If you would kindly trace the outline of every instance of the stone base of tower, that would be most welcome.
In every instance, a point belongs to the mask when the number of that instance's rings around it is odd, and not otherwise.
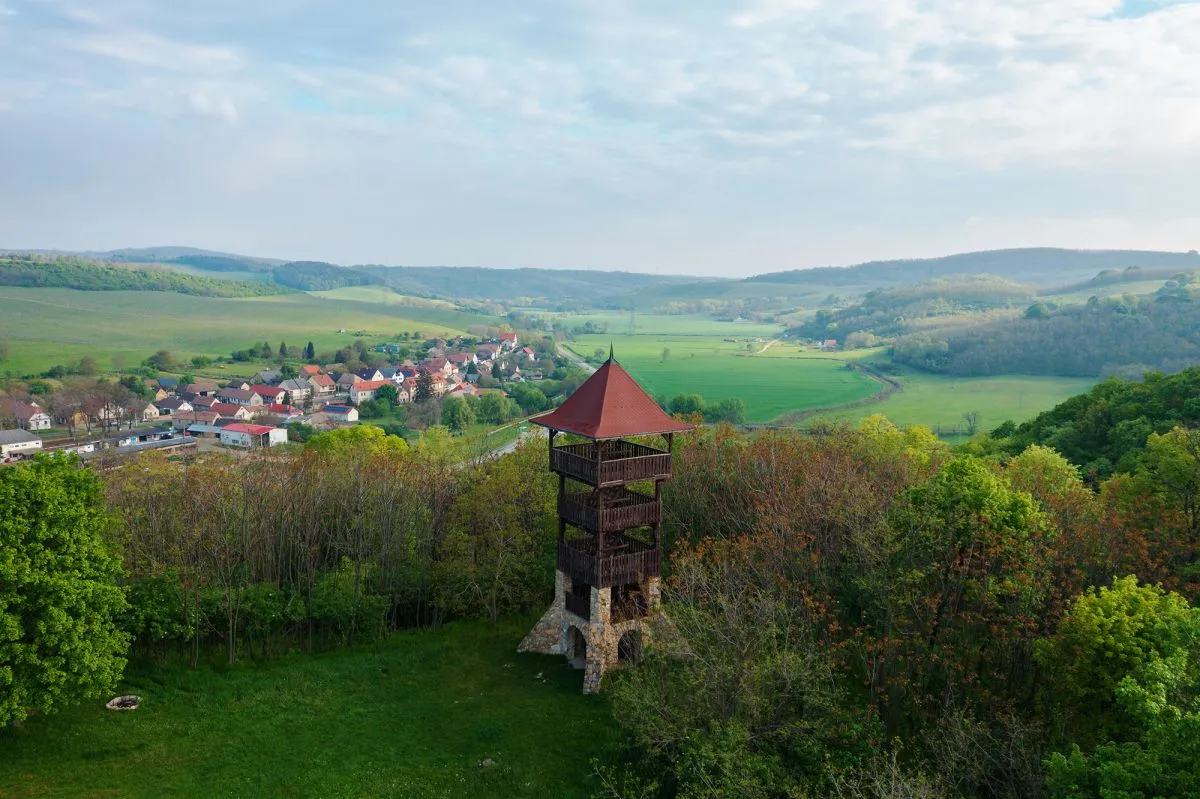
[[[577,610],[587,609],[587,617],[568,609],[567,596],[574,595],[572,579],[560,570],[556,572],[554,601],[539,621],[521,642],[517,651],[565,656],[571,664],[584,670],[583,692],[589,694],[599,692],[604,674],[608,671],[640,659],[643,648],[650,643],[651,630],[650,619],[659,613],[660,597],[660,579],[656,577],[646,579],[642,585],[645,601],[645,613],[632,618],[614,618],[611,587],[592,587],[586,596],[580,596],[572,603]]]

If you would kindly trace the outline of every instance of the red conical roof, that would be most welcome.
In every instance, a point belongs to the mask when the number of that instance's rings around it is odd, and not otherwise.
[[[610,355],[609,359],[591,376],[555,411],[530,420],[535,423],[554,430],[567,432],[593,439],[610,439],[631,436],[691,431],[692,426],[673,418],[664,411]]]

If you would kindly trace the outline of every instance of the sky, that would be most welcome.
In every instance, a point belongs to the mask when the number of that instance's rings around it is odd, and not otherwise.
[[[0,0],[0,247],[79,249],[183,245],[271,257],[352,263],[563,267],[734,276],[805,267],[1018,246],[1187,250],[1200,247],[1200,1],[1149,0],[447,0],[382,3],[372,0]]]

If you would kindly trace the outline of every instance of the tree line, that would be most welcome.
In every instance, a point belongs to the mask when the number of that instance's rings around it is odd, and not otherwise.
[[[70,256],[52,258],[33,255],[0,255],[0,285],[22,287],[58,287],[89,291],[160,291],[214,297],[244,297],[273,295],[292,292],[289,288],[262,282],[219,280],[163,269],[143,269],[115,266]]]
[[[1175,286],[1154,300],[1130,296],[1091,300],[1087,303],[970,326],[905,336],[894,342],[893,360],[929,371],[960,376],[981,376],[1012,373],[1088,377],[1110,374],[1130,375],[1149,370],[1175,371],[1200,360],[1200,303],[1179,296],[1180,286]]]

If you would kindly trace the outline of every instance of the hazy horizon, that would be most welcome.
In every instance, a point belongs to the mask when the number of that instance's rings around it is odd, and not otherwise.
[[[783,270],[1030,246],[1191,251],[1200,217],[1200,86],[1177,77],[1200,72],[1200,4],[1191,0],[1068,0],[1063,3],[829,0],[666,1],[651,8],[631,1],[529,0],[503,6],[471,0],[390,9],[357,0],[333,7],[266,0],[249,7],[231,0],[163,5],[144,0],[0,0],[0,164],[9,190],[0,194],[0,244],[30,249],[107,250],[156,241],[275,258],[378,264],[572,268],[733,277]]]

